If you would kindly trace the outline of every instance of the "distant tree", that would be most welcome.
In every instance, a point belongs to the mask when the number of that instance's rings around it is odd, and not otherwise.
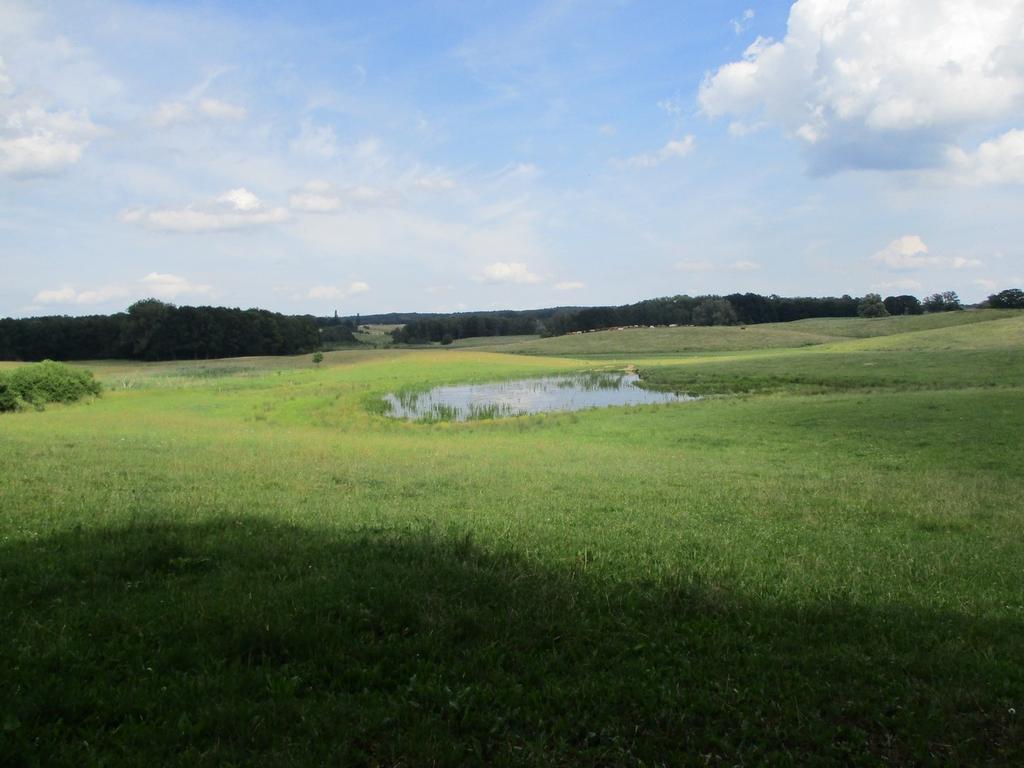
[[[915,296],[909,295],[887,296],[883,303],[890,315],[913,315],[922,314],[923,310],[920,302]]]
[[[886,308],[880,295],[876,293],[867,293],[859,303],[857,311],[858,316],[868,318],[876,318],[889,316],[890,312]]]
[[[725,299],[719,298],[709,298],[702,301],[693,308],[692,320],[695,325],[733,325],[737,323],[737,314],[731,303]]]
[[[1012,309],[1024,309],[1024,292],[1020,289],[1006,289],[996,294],[988,296],[988,305],[993,308]]]
[[[318,366],[323,362],[324,356],[321,351],[315,351],[312,356],[312,362]]]
[[[926,312],[942,312],[963,310],[963,307],[956,292],[952,291],[933,294],[925,298],[922,304]]]
[[[343,323],[341,324],[322,328],[320,332],[320,339],[323,344],[354,344],[358,343],[358,339],[354,336],[352,327]]]
[[[165,303],[154,298],[150,298],[135,302],[128,309],[128,319],[125,331],[125,346],[133,357],[152,360],[160,359],[162,350],[159,340],[166,319],[173,309],[173,305]]]
[[[440,343],[443,345],[451,345],[454,341],[454,337],[449,333],[447,333],[442,336]]]

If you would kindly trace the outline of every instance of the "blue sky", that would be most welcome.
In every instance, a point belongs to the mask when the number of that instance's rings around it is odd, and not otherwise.
[[[797,2],[528,2],[314,3],[28,3],[0,0],[0,315],[82,314],[120,310],[140,297],[323,314],[404,310],[441,311],[628,302],[663,294],[747,291],[788,295],[929,293],[952,289],[971,302],[1024,280],[1024,2],[1017,0],[804,0]]]

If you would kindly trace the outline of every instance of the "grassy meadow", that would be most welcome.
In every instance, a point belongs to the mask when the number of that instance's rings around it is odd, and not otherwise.
[[[634,330],[510,342],[496,352],[486,347],[336,351],[315,367],[307,356],[145,364],[112,361],[86,364],[106,386],[100,399],[0,416],[0,765],[592,765],[1018,765],[1024,763],[1024,445],[1024,312],[963,312],[917,318],[806,321],[788,325]],[[621,367],[637,365],[648,386],[709,395],[701,401],[460,423],[408,424],[383,415],[380,397],[394,389]]]

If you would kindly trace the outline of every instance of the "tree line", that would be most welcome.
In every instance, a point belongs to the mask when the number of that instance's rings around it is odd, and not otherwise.
[[[0,320],[0,360],[138,359],[147,361],[241,356],[302,354],[319,348],[322,344],[341,345],[358,343],[353,333],[361,318],[290,316],[259,309],[177,306],[151,298],[134,303],[125,313],[79,317],[53,316]],[[458,339],[483,336],[536,335],[548,336],[613,327],[643,325],[725,325],[791,321],[814,317],[873,317],[964,309],[955,292],[949,291],[926,297],[923,301],[911,295],[890,296],[784,297],[751,293],[693,297],[685,295],[657,298],[619,306],[574,307],[439,314],[396,313],[363,317],[363,322],[406,322],[392,334],[397,344],[448,343]],[[1024,308],[1024,291],[1010,288],[993,295],[980,305],[996,308]]]
[[[680,295],[644,300],[636,303],[618,306],[593,307],[554,316],[546,329],[553,335],[611,327],[643,325],[722,325],[785,322],[814,317],[856,317],[860,299],[845,295],[841,297],[782,297],[775,295],[765,296],[753,293],[737,294],[722,296],[709,295],[699,296]]]
[[[927,297],[924,302],[911,295],[890,296],[883,299],[875,293],[860,297],[785,297],[752,293],[696,296],[680,295],[650,299],[619,306],[570,307],[518,312],[465,313],[414,317],[392,334],[396,342],[410,344],[436,342],[446,343],[469,337],[532,334],[550,336],[627,326],[704,325],[724,325],[784,322],[817,317],[845,317],[920,314],[926,311],[946,311],[962,308],[954,291]]]
[[[461,313],[416,319],[393,331],[392,336],[396,343],[411,344],[434,342],[449,343],[457,339],[484,336],[528,335],[545,333],[545,322],[538,317],[537,311],[528,310],[520,312],[511,311],[496,313]]]
[[[11,360],[132,359],[149,361],[306,353],[320,347],[320,333],[312,316],[290,316],[259,309],[177,306],[154,299],[147,299],[135,303],[124,313],[80,317],[52,316],[17,319],[0,319],[0,359]]]

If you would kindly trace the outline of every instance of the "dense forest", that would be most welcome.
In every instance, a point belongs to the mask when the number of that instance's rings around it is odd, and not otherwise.
[[[19,319],[0,319],[0,359],[12,360],[133,359],[148,361],[262,355],[298,354],[316,349],[320,343],[320,333],[314,318],[307,316],[289,316],[258,309],[176,306],[152,298],[134,303],[125,313],[79,317],[53,316]]]
[[[530,310],[521,312],[461,313],[428,317],[407,322],[404,326],[391,332],[396,343],[417,344],[437,341],[448,343],[456,339],[483,336],[497,336],[547,334],[547,328],[557,315],[543,314],[547,310]]]

